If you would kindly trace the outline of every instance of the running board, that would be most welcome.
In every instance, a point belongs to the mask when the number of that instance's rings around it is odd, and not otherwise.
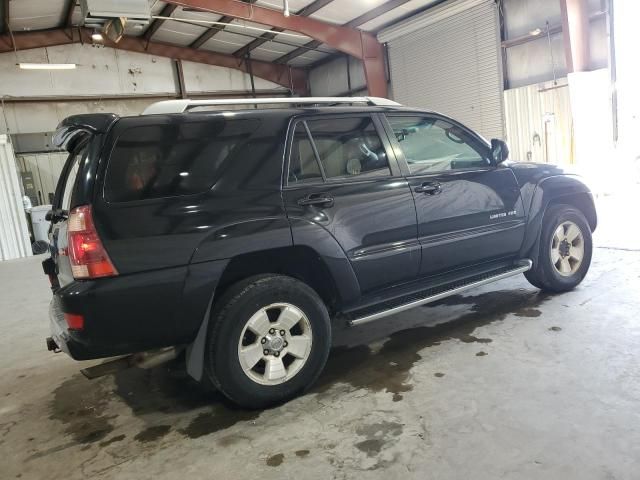
[[[388,309],[367,315],[348,321],[349,326],[357,326],[395,314],[451,296],[474,288],[525,272],[531,269],[533,264],[530,259],[525,259],[518,262],[517,267],[507,270],[503,270],[498,273],[493,275],[489,274],[486,278],[478,279],[471,279],[468,283],[443,290],[420,299],[411,301]]]

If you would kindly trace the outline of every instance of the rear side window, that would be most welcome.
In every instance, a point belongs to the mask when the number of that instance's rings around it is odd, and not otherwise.
[[[386,176],[391,174],[385,149],[373,123],[372,118],[367,116],[347,118],[330,118],[318,120],[311,120],[306,122],[309,129],[326,177],[328,180],[347,179],[355,177],[365,177]]]
[[[187,122],[176,124],[149,125],[132,127],[121,134],[116,141],[110,157],[105,184],[105,196],[108,201],[115,202],[133,201],[199,193],[211,188],[230,162],[243,160],[239,158],[234,159],[234,153],[241,150],[259,126],[259,120],[243,120],[216,119],[215,121]]]

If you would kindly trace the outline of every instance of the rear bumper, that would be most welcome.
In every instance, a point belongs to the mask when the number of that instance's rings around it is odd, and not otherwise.
[[[181,306],[186,267],[181,267],[125,276],[73,282],[56,290],[50,304],[49,315],[51,338],[60,349],[76,360],[94,359],[139,352],[184,343],[178,323]],[[80,330],[69,330],[64,317],[65,313],[83,315],[84,327]]]

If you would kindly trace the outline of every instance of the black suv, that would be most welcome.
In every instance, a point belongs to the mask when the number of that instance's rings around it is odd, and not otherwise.
[[[597,219],[591,192],[580,179],[553,166],[507,162],[507,144],[498,140],[488,141],[456,121],[436,113],[407,108],[387,100],[365,97],[202,101],[176,100],[151,105],[141,116],[122,118],[109,113],[71,116],[61,123],[54,140],[70,152],[56,191],[51,218],[51,257],[42,263],[54,293],[50,311],[52,336],[46,340],[51,351],[61,349],[77,360],[143,353],[146,364],[184,352],[188,373],[199,381],[210,383],[234,401],[246,407],[260,407],[290,399],[310,386],[322,371],[330,349],[332,324],[359,325],[496,280],[523,272],[532,285],[551,292],[568,291],[580,283],[589,268]]]

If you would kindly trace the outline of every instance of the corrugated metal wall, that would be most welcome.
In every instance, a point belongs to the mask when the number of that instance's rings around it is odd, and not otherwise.
[[[561,79],[556,86],[551,82],[517,88],[505,91],[506,131],[506,137],[510,150],[510,159],[518,161],[527,161],[565,165],[575,163],[573,124],[571,110],[569,90],[566,79]]]
[[[31,255],[31,251],[26,219],[24,212],[16,162],[12,148],[7,135],[0,135],[0,260],[5,260],[29,256]]]
[[[445,3],[382,31],[378,36],[381,41],[388,42],[393,99],[405,105],[439,111],[459,120],[488,138],[502,138],[504,131],[503,108],[503,89],[498,11],[494,0],[464,0]]]

